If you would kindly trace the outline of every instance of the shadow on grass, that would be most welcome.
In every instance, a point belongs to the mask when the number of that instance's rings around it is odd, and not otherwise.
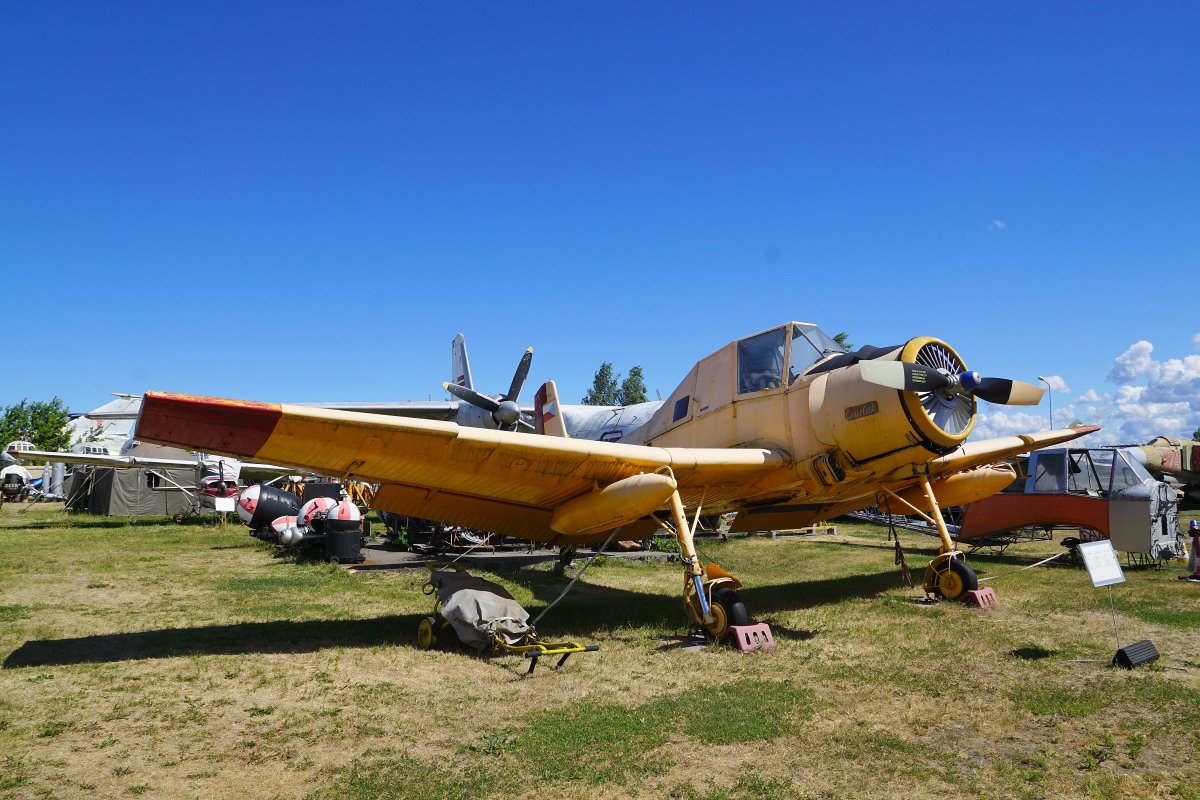
[[[217,529],[220,524],[211,516],[195,516],[186,518],[179,523],[175,523],[171,517],[164,516],[131,517],[117,516],[107,517],[88,514],[64,514],[60,512],[50,519],[32,519],[26,520],[19,517],[12,518],[20,521],[19,525],[9,526],[25,530],[60,529],[105,529],[135,527],[201,527]]]
[[[1025,566],[1046,558],[1046,553],[1025,554],[1018,552],[994,552],[981,550],[967,552],[967,560],[982,574],[986,571],[979,568],[978,564],[990,564],[1012,566]],[[926,559],[934,557],[938,552],[938,542],[936,538],[919,535],[915,538],[910,536],[901,538],[901,545],[908,559]],[[867,541],[842,541],[825,541],[820,544],[836,547],[855,549],[877,549],[894,550],[894,541],[879,543]],[[1070,562],[1065,549],[1058,559],[1048,562],[1047,566],[1077,567],[1082,568],[1082,562]],[[972,543],[966,541],[957,543],[960,548],[968,548]],[[925,566],[914,561],[910,566]],[[1016,543],[1018,549],[1021,543]]]
[[[422,614],[384,616],[371,619],[254,622],[90,636],[65,639],[28,641],[10,654],[3,664],[4,670],[33,666],[58,666],[88,663],[104,663],[195,655],[268,654],[312,652],[332,647],[362,648],[401,644],[414,645],[416,626]]]
[[[361,648],[401,644],[414,646],[415,630],[422,613],[351,620],[271,621],[157,630],[27,642],[7,656],[3,669],[176,657],[191,655],[293,653],[312,652],[332,647]],[[582,582],[538,626],[544,635],[557,637],[580,636],[627,626],[680,628],[686,625],[680,597],[603,587]],[[776,612],[800,610],[847,599],[870,597],[901,585],[901,577],[896,570],[880,573],[739,589],[753,618]],[[525,571],[509,578],[526,584],[538,599],[551,602],[562,587],[549,574]],[[808,639],[816,634],[811,631],[778,628],[780,638]],[[542,610],[535,606],[529,610],[535,618]]]
[[[681,596],[641,592],[590,584],[584,580],[579,582],[561,602],[551,610],[539,628],[557,635],[585,635],[625,626],[682,628],[687,626]],[[904,585],[898,569],[878,573],[764,586],[743,587],[737,591],[754,620],[774,613],[796,611],[851,599],[872,597]],[[565,584],[551,573],[525,570],[504,575],[506,579],[528,588],[537,600],[547,604],[554,601]],[[783,638],[811,639],[815,632],[796,630]],[[542,610],[533,606],[530,611],[535,618]]]
[[[1055,655],[1056,651],[1039,646],[1033,645],[1012,649],[1009,654],[1014,657],[1020,659],[1033,661],[1045,659]]]

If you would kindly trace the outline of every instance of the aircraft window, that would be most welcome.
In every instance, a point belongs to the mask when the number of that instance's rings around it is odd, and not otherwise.
[[[1036,461],[1033,490],[1034,492],[1057,493],[1063,493],[1065,489],[1066,458],[1064,453],[1048,453],[1044,452],[1038,454]]]
[[[785,327],[781,327],[738,342],[739,393],[745,393],[780,387],[781,383],[786,339]]]
[[[816,326],[802,323],[793,323],[791,360],[789,367],[789,383],[815,363],[831,353],[847,352],[844,348]]]
[[[1114,464],[1111,489],[1115,491],[1123,488],[1141,485],[1144,481],[1153,479],[1143,466],[1120,451],[1114,451]]]
[[[1114,451],[1110,450],[1099,450],[1092,452],[1092,461],[1096,471],[1098,483],[1102,491],[1107,491],[1110,485],[1113,466]]]
[[[1069,454],[1069,492],[1098,494],[1101,487],[1086,451]]]
[[[673,413],[673,423],[685,418],[689,410],[690,396],[685,396],[676,402]]]

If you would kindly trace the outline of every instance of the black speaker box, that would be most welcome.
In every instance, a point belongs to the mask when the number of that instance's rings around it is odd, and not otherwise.
[[[1150,640],[1142,640],[1117,651],[1113,659],[1113,664],[1130,670],[1135,666],[1157,660],[1160,655]]]

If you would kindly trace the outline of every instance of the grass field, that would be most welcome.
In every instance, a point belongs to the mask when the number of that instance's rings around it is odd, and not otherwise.
[[[1164,657],[1130,672],[1106,666],[1115,649],[1106,591],[1093,589],[1082,568],[1014,569],[1058,546],[1036,543],[1005,557],[972,557],[980,576],[991,576],[1001,604],[988,610],[914,604],[920,592],[903,586],[882,529],[841,524],[837,537],[701,543],[703,553],[743,578],[750,613],[772,624],[779,647],[745,656],[723,647],[684,650],[678,564],[599,562],[539,626],[544,635],[577,637],[602,649],[525,679],[523,660],[416,650],[415,624],[430,609],[422,570],[351,575],[335,567],[280,558],[237,526],[187,526],[81,517],[9,504],[0,513],[0,797],[327,798],[595,797],[750,798],[799,797],[1200,798],[1200,586],[1177,581],[1179,570],[1130,571],[1115,593],[1122,642],[1151,638]],[[535,614],[569,580],[545,565],[493,575]],[[901,532],[914,573],[932,551],[933,540]]]

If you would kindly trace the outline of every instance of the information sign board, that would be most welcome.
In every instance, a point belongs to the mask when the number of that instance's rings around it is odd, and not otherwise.
[[[1081,543],[1078,548],[1094,586],[1101,587],[1124,582],[1124,576],[1116,553],[1110,541],[1106,539],[1097,541]]]

